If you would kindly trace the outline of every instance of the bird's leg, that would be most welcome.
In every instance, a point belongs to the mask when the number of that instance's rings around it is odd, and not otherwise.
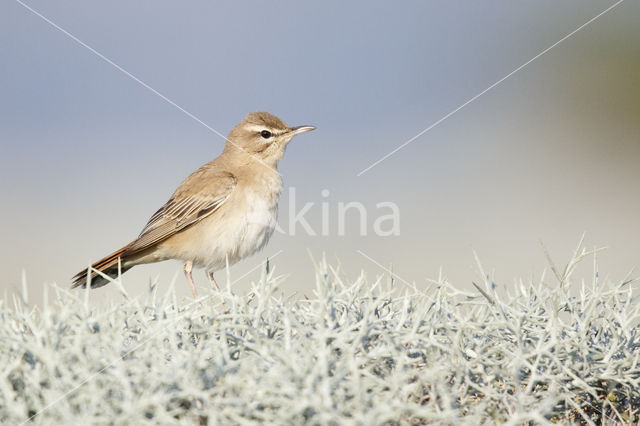
[[[212,284],[214,285],[218,292],[220,292],[220,288],[216,281],[214,277],[214,271],[207,271],[207,276]],[[224,301],[221,301],[221,305],[225,312],[227,309],[224,303]]]
[[[193,262],[191,261],[187,261],[184,265],[184,270],[185,276],[189,284],[193,294],[195,300],[196,298],[197,300],[197,293],[195,285],[192,276],[192,272]]]
[[[214,273],[213,271],[209,271],[208,270],[207,275],[210,281],[215,287],[219,292],[220,290],[220,288],[216,281],[214,277]]]

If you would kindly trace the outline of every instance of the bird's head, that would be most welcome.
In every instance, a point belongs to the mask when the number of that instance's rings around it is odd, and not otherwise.
[[[227,138],[225,152],[236,155],[248,155],[269,165],[274,166],[282,157],[287,145],[295,135],[313,130],[316,127],[307,125],[291,127],[275,116],[266,112],[251,112],[245,119],[232,129]]]

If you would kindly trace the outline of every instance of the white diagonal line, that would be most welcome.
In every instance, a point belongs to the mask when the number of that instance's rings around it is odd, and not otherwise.
[[[494,83],[456,108],[438,120],[422,131],[361,171],[356,175],[359,177],[409,144],[441,123],[486,93],[491,90],[516,73],[560,44],[599,18],[613,9],[625,0],[618,0],[618,1],[583,24],[553,44]]]
[[[358,253],[379,267],[385,271],[390,274],[390,276],[397,278],[399,280],[411,288],[415,290],[417,290],[415,284],[413,284],[404,279],[372,258],[360,250],[356,250],[357,254]]]
[[[43,15],[20,0],[15,0],[15,1],[34,14],[73,40],[93,53],[97,56],[123,73],[138,83],[164,100],[211,131],[225,139],[227,138],[221,133],[207,124],[197,117],[174,102],[158,91],[105,56],[96,50]]]
[[[118,358],[112,361],[102,368],[89,376],[71,389],[22,422],[17,426],[22,426],[67,397],[92,379],[117,363],[139,348],[146,344],[150,340],[162,332],[171,329],[171,326],[178,322],[182,318],[179,316],[173,320],[173,321],[156,332],[152,333],[147,338]],[[231,283],[231,286],[245,277],[264,264],[260,263],[238,278]],[[214,295],[219,293],[213,293],[203,298],[195,300],[184,307],[186,309],[197,303],[202,303]],[[268,259],[273,259],[284,251],[280,250]]]
[[[214,128],[207,124],[196,116],[173,101],[146,83],[99,52],[43,15],[20,0],[14,0],[19,4],[79,44],[84,47],[109,64],[165,101],[183,113],[233,145],[237,148],[246,152],[245,150],[236,144]],[[273,168],[257,157],[249,153],[247,154],[272,171]]]

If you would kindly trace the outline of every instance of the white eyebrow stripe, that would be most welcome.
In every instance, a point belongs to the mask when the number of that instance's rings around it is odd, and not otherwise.
[[[261,125],[257,125],[257,124],[255,125],[251,125],[247,126],[248,129],[252,131],[259,132],[263,130],[270,130],[267,126]]]
[[[258,133],[264,130],[266,130],[270,131],[273,135],[277,136],[282,134],[286,132],[286,130],[276,130],[268,126],[255,124],[250,124],[252,125],[247,125],[246,128],[251,131]]]

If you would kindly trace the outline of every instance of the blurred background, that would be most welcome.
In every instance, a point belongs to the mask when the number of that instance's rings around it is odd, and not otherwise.
[[[358,173],[615,3],[597,0],[445,2],[221,2],[125,1],[102,2],[29,0],[26,4],[224,135],[250,111],[266,109],[292,125],[314,124],[318,130],[294,139],[279,166],[285,183],[279,221],[285,232],[276,233],[265,250],[230,269],[238,292],[244,292],[261,272],[253,269],[270,256],[277,273],[287,275],[283,289],[309,295],[316,284],[310,254],[340,266],[352,280],[363,270],[370,280],[387,273],[374,262],[389,267],[402,279],[423,286],[442,271],[456,287],[467,288],[477,278],[472,250],[476,250],[487,271],[495,270],[496,283],[509,287],[518,277],[540,276],[547,263],[538,240],[542,240],[557,263],[566,263],[584,231],[586,247],[609,246],[599,257],[600,271],[618,281],[640,262],[640,24],[640,2],[623,2],[361,176]],[[153,212],[164,203],[184,177],[222,152],[224,140],[15,1],[0,4],[0,290],[7,295],[21,287],[21,273],[25,271],[32,299],[37,301],[46,282],[67,287],[70,275],[135,238]],[[123,277],[130,294],[144,294],[150,280],[157,279],[162,292],[176,276],[176,287],[182,297],[190,294],[177,261],[137,267]],[[390,210],[375,208],[379,202],[394,202],[400,210],[399,235],[375,236],[373,222]],[[348,214],[345,236],[338,236],[338,202],[360,202],[367,208],[366,236],[361,236],[358,214]],[[303,228],[289,229],[290,201],[299,209],[312,202],[304,217],[318,235],[310,236]],[[92,292],[92,300],[118,299],[118,292],[111,285]],[[328,232],[321,236],[322,202],[328,211]],[[207,286],[203,272],[194,275],[200,287]]]

